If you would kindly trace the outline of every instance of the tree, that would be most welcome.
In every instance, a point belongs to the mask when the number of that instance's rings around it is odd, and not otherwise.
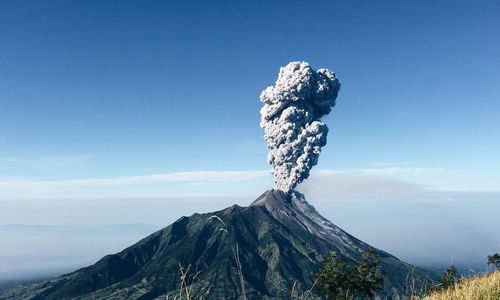
[[[487,258],[487,263],[490,267],[490,265],[494,265],[497,270],[500,270],[500,254],[496,253],[492,255],[489,255]]]
[[[430,288],[431,291],[437,291],[447,289],[454,286],[457,284],[457,280],[456,276],[457,272],[457,268],[453,265],[451,265],[443,274],[440,279],[438,284],[435,285]]]
[[[376,292],[383,289],[383,277],[381,271],[380,262],[377,255],[373,254],[371,249],[363,254],[358,262],[351,260],[347,260],[339,256],[334,252],[330,252],[330,259],[323,262],[324,267],[316,276],[320,296],[326,296],[328,300],[339,299],[353,299],[358,296],[364,296],[368,298],[373,298]]]
[[[454,286],[457,282],[456,273],[457,275],[457,268],[453,265],[449,267],[443,275],[440,281],[442,289],[443,288],[444,289]]]

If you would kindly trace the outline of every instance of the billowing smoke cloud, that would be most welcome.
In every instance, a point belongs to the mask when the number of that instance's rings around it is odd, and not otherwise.
[[[307,62],[291,62],[287,66],[280,68],[279,76],[274,86],[270,86],[261,93],[260,99],[264,104],[261,110],[261,126],[265,133],[264,137],[270,149],[268,160],[272,167],[276,188],[288,192],[309,176],[310,169],[317,163],[322,146],[326,146],[328,127],[318,119],[329,113],[334,105],[340,87],[340,83],[334,73],[326,69],[313,70]]]

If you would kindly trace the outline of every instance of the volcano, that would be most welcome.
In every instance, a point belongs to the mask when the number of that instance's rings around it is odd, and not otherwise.
[[[366,250],[373,249],[373,253],[379,256],[384,276],[384,290],[381,294],[396,300],[415,293],[436,279],[434,274],[406,263],[383,251],[376,249],[350,235],[320,215],[304,198],[302,194],[293,191],[288,194],[274,189],[265,192],[246,208],[235,205],[219,211],[183,217],[165,228],[156,232],[118,253],[104,257],[92,265],[54,279],[16,288],[0,293],[0,299],[30,299],[35,300],[74,299],[172,299],[179,293],[182,286],[181,273],[185,274],[184,281],[190,292],[191,299],[292,299],[294,295],[303,295],[309,292],[314,283],[314,276],[321,267],[320,262],[327,259],[330,251],[335,251],[340,256],[357,261]]]

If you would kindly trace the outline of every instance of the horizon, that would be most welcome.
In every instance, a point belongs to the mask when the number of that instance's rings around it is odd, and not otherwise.
[[[68,268],[86,265],[111,252],[119,250],[184,215],[219,210],[233,204],[247,205],[274,184],[266,158],[268,150],[259,123],[260,93],[275,82],[280,67],[291,61],[308,61],[314,69],[327,68],[336,73],[342,85],[333,111],[321,119],[330,128],[328,142],[309,178],[297,187],[324,217],[360,239],[417,266],[478,265],[489,254],[500,251],[500,222],[494,213],[500,210],[500,122],[500,89],[499,82],[500,22],[496,15],[500,4],[494,1],[471,3],[450,1],[414,3],[348,3],[322,2],[314,6],[303,1],[238,3],[193,1],[188,3],[71,1],[34,2],[8,1],[0,2],[0,104],[0,229],[0,238],[7,242],[0,249],[0,264],[6,266],[0,280],[34,272],[62,272]],[[143,224],[126,233],[120,228],[107,232],[101,241],[110,243],[93,249],[88,240],[107,225]],[[43,256],[49,260],[47,265],[29,265]],[[64,247],[56,242],[71,234],[82,239],[67,239]],[[27,226],[25,231],[9,228],[12,224]],[[50,225],[60,228],[59,234],[45,228]],[[73,248],[79,247],[73,258],[70,254]]]

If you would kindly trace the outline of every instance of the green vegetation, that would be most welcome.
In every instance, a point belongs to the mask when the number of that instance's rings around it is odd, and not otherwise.
[[[457,275],[457,269],[456,267],[452,265],[447,269],[439,280],[439,283],[435,285],[430,288],[430,291],[437,291],[446,289],[450,288],[454,286],[458,283],[456,275]]]
[[[377,255],[373,254],[371,248],[363,254],[358,262],[350,261],[344,258],[340,257],[334,252],[330,252],[330,259],[322,262],[325,268],[316,275],[317,281],[317,285],[320,290],[320,296],[326,296],[327,299],[354,299],[359,296],[364,297],[373,298],[376,292],[383,289],[383,277],[381,271],[380,262]]]
[[[496,253],[492,255],[489,255],[487,258],[487,264],[491,266],[492,264],[498,270],[500,270],[500,254]]]

